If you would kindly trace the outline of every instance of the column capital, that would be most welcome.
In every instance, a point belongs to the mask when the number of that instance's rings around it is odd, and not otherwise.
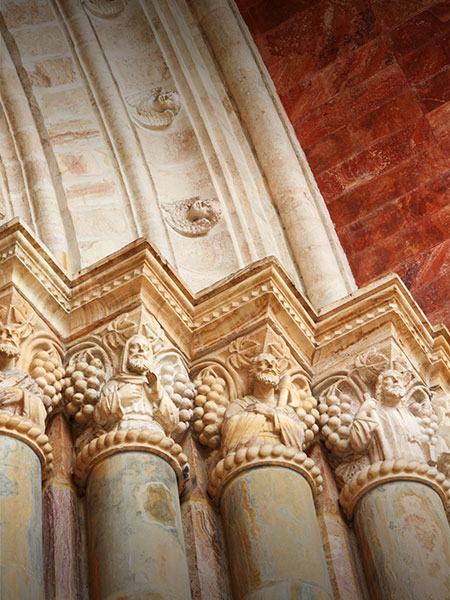
[[[281,444],[266,444],[241,447],[235,452],[228,453],[226,457],[219,461],[211,473],[208,488],[208,492],[219,505],[222,492],[229,481],[241,472],[251,469],[266,466],[280,466],[298,472],[306,478],[312,490],[315,499],[322,490],[322,485],[323,480],[319,469],[311,458],[308,458],[304,452],[299,452],[295,447],[288,447]]]
[[[173,468],[177,477],[179,490],[181,493],[185,481],[189,475],[189,467],[186,456],[182,451],[182,447],[172,439],[162,434],[144,430],[136,430],[131,429],[123,431],[113,431],[102,435],[94,439],[83,447],[78,454],[74,468],[74,479],[78,486],[84,487],[89,473],[100,461],[118,452],[148,452],[159,456],[167,461]]]
[[[46,434],[32,421],[22,416],[9,414],[5,412],[0,412],[0,435],[7,435],[20,440],[32,448],[37,455],[42,465],[42,477],[45,482],[51,475],[53,458],[52,447]]]
[[[355,508],[361,497],[370,490],[379,485],[394,481],[415,481],[427,485],[436,491],[440,497],[446,510],[450,510],[450,481],[446,479],[444,474],[428,464],[406,459],[378,461],[363,469],[353,476],[342,489],[339,500],[342,507],[347,517],[351,519]]]

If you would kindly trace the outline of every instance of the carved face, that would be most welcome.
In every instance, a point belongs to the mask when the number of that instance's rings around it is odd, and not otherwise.
[[[126,366],[128,370],[135,373],[142,374],[150,370],[151,366],[152,349],[146,337],[139,335],[135,335],[129,340],[127,348],[128,353],[126,360]]]
[[[406,394],[406,390],[404,386],[402,374],[395,370],[386,370],[380,375],[377,386],[377,391],[376,395],[378,399],[386,405],[391,406],[395,406],[399,404]]]
[[[160,93],[157,99],[159,104],[162,108],[166,110],[168,109],[177,111],[179,102],[176,92],[170,91]]]
[[[13,328],[5,326],[0,328],[0,356],[8,358],[14,358],[18,356],[20,352],[18,341],[18,337],[17,332]]]
[[[252,380],[275,387],[279,384],[279,371],[276,358],[271,354],[259,354],[253,360],[251,370]]]
[[[188,211],[187,215],[189,220],[193,222],[197,221],[200,219],[210,219],[214,214],[214,210],[212,206],[210,201],[206,200],[195,200],[192,204]]]

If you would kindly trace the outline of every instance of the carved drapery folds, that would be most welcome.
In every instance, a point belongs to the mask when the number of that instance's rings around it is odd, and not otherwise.
[[[61,399],[61,380],[63,375],[62,360],[62,349],[54,336],[36,326],[36,315],[23,303],[15,301],[0,311],[0,431],[4,433],[23,440],[35,450],[41,460],[44,479],[49,475],[53,458],[51,446],[45,432],[46,416],[53,411]]]
[[[284,340],[278,336],[262,344],[247,335],[233,341],[228,348],[228,356],[223,360],[209,360],[198,365],[199,370],[195,380],[197,391],[193,416],[193,429],[200,443],[211,449],[214,462],[218,461],[210,475],[209,491],[217,500],[223,487],[232,474],[256,464],[281,464],[302,472],[310,482],[314,491],[319,491],[321,482],[319,470],[304,452],[315,438],[318,431],[316,401],[311,393],[307,379],[302,369],[296,365]]]
[[[151,448],[154,452],[167,458],[173,465],[181,481],[188,476],[187,460],[177,443],[187,430],[192,413],[194,387],[189,381],[182,357],[168,341],[158,322],[151,315],[142,322],[125,314],[117,318],[97,334],[93,334],[71,347],[67,356],[66,376],[64,380],[64,401],[66,410],[73,420],[78,458],[75,473],[76,480],[81,484],[93,462],[108,452],[119,449],[137,449],[140,445]]]
[[[344,487],[340,501],[350,514],[356,498],[380,480],[403,479],[424,479],[443,490],[442,496],[448,495],[449,485],[445,480],[447,459],[449,455],[448,441],[441,433],[445,425],[445,411],[435,409],[433,395],[403,358],[390,358],[379,349],[375,348],[357,356],[353,369],[330,376],[316,385],[315,391],[319,399],[318,409],[320,416],[321,435],[331,455],[338,483]]]

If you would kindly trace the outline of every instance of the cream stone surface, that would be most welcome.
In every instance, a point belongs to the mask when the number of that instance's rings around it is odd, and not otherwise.
[[[1,54],[2,108],[0,114],[1,206],[2,221],[20,215],[63,265],[76,272],[108,255],[141,236],[147,237],[195,292],[255,261],[272,255],[277,257],[301,290],[304,282],[307,295],[318,308],[355,288],[330,221],[311,176],[304,177],[304,159],[298,158],[266,79],[262,78],[252,55],[251,43],[240,30],[239,20],[224,1],[222,13],[197,3],[140,0],[135,2],[110,1],[50,0],[17,2],[8,0],[1,8],[5,23]],[[229,43],[228,62],[217,52],[218,27],[226,27]],[[234,65],[243,57],[247,76],[246,85]],[[257,126],[263,112],[266,127]],[[233,54],[238,45],[242,56]],[[263,148],[274,147],[269,155]]]
[[[23,441],[0,432],[0,477],[1,483],[0,506],[0,589],[5,600],[20,598],[27,600],[44,600],[44,581],[42,555],[42,508],[41,489],[41,465],[35,452]]]
[[[247,569],[220,540],[219,529],[231,536],[224,498],[233,486],[267,469],[282,481],[292,478],[308,492],[308,511],[295,516],[301,504],[289,507],[288,514],[321,531],[306,556],[324,567],[313,583],[298,573],[285,574],[274,545],[252,533],[258,556],[265,556],[283,592],[298,593],[307,585],[328,597],[327,565],[335,597],[363,598],[369,574],[352,555],[364,552],[361,539],[356,547],[344,517],[340,515],[322,460],[329,460],[341,489],[341,506],[347,519],[355,519],[359,504],[381,485],[415,482],[434,494],[443,512],[450,485],[444,480],[448,462],[448,393],[450,389],[450,338],[445,328],[432,328],[396,276],[386,277],[317,313],[273,257],[262,260],[194,295],[148,241],[138,240],[73,277],[63,270],[28,228],[16,220],[0,229],[0,318],[10,329],[25,326],[31,331],[20,343],[20,355],[14,367],[34,379],[56,417],[66,420],[74,445],[74,478],[67,483],[75,496],[85,493],[92,475],[118,459],[137,469],[140,463],[155,460],[174,478],[170,504],[179,510],[178,493],[186,508],[185,527],[197,527],[185,551],[180,544],[175,552],[181,564],[190,565],[193,598],[205,600],[211,590],[227,577],[228,569]],[[0,436],[15,437],[33,449],[46,470],[47,490],[57,481],[48,468],[52,453],[46,437],[32,421],[4,410],[0,419]],[[54,488],[50,503],[46,494],[46,524],[57,518],[51,538],[61,549],[67,538],[60,517],[73,509],[72,500]],[[254,513],[264,523],[264,477],[255,488],[254,501],[242,508],[243,523]],[[106,572],[104,581],[114,581],[130,590],[130,571]],[[69,536],[82,558],[87,525],[80,514],[80,536]],[[132,499],[134,486],[114,474],[114,489]],[[63,581],[80,581],[80,564],[71,558]],[[269,582],[250,570],[259,582],[245,594],[271,593]],[[147,559],[162,567],[164,560],[156,548],[144,546]],[[105,504],[105,515],[110,513],[108,485],[101,484],[97,493]],[[99,586],[93,553],[87,561],[92,586]],[[88,505],[85,519],[95,521],[97,501]],[[104,562],[107,550],[97,540],[95,551]],[[315,448],[322,442],[330,454],[320,457]],[[190,469],[182,444],[196,460]],[[353,580],[341,576],[351,562]],[[199,569],[197,561],[206,555],[211,558]],[[285,495],[273,493],[273,507]],[[120,531],[119,519],[105,519]],[[133,528],[142,516],[136,507]],[[226,590],[215,598],[233,598]],[[60,452],[53,471],[60,472]],[[412,419],[407,428],[402,428],[403,419]],[[218,527],[211,539],[204,533]],[[136,565],[145,559],[138,552]],[[314,500],[321,514],[315,515]]]
[[[355,525],[360,543],[369,583],[373,596],[384,600],[445,600],[448,596],[450,581],[450,573],[448,567],[450,563],[450,530],[442,502],[435,492],[427,486],[417,482],[397,481],[378,486],[366,494],[359,502],[355,516]]]
[[[176,479],[173,469],[162,459],[149,453],[125,452],[110,456],[96,465],[89,477],[86,494],[88,522],[88,552],[90,567],[90,592],[93,600],[112,598],[168,598],[176,600],[190,600],[190,594]]]

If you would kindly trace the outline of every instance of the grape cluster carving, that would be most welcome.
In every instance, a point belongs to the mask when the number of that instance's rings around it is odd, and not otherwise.
[[[345,455],[350,449],[349,436],[354,417],[351,411],[351,397],[345,394],[336,391],[326,396],[326,398],[322,398],[318,406],[319,417],[319,421],[321,428],[321,433],[326,447],[339,455]]]
[[[179,410],[179,422],[175,430],[173,431],[172,436],[176,438],[181,437],[188,428],[193,414],[193,401],[195,394],[195,390],[194,386],[189,380],[187,374],[177,370],[175,366],[171,364],[166,364],[161,367],[160,374],[160,381],[169,396]]]
[[[66,410],[74,419],[78,424],[82,425],[88,423],[91,418],[100,393],[101,388],[105,379],[105,370],[102,361],[87,351],[78,355],[75,361],[66,368],[66,376],[64,380],[64,395],[66,403]]]
[[[52,351],[40,350],[34,356],[30,365],[29,370],[31,375],[41,389],[44,396],[43,400],[49,414],[61,399],[62,395],[63,381],[64,372],[59,355]]]
[[[197,389],[197,394],[195,398],[195,407],[193,411],[193,428],[197,435],[200,443],[212,449],[216,449],[220,443],[220,431],[227,405],[229,401],[225,391],[225,380],[208,371],[206,372],[202,371],[195,380],[194,383]]]

